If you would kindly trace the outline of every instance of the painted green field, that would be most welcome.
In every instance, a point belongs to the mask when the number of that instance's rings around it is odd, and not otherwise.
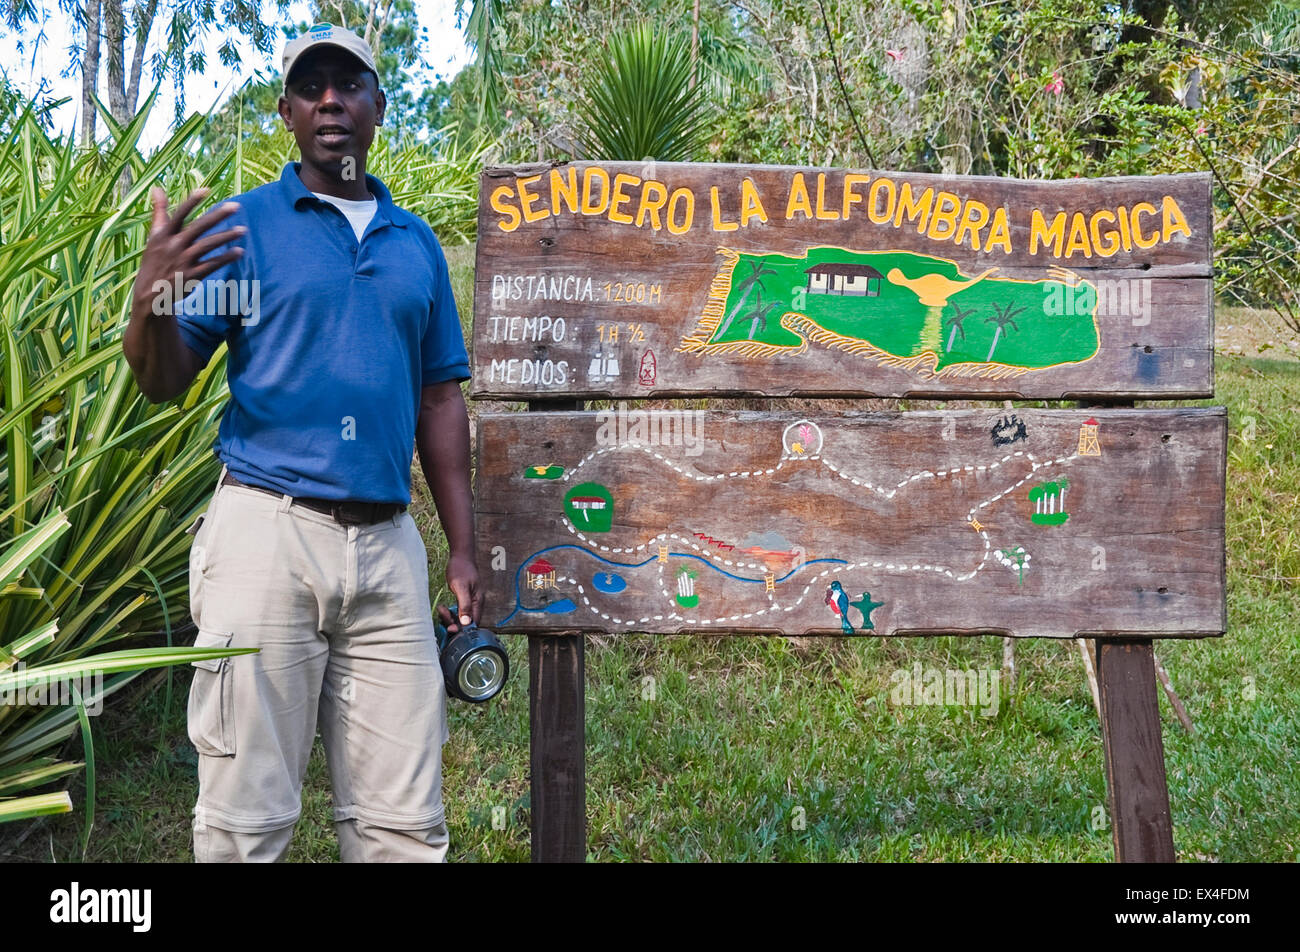
[[[731,269],[731,289],[725,301],[723,316],[707,341],[710,345],[750,340],[779,347],[798,347],[804,338],[780,323],[784,313],[802,314],[825,330],[849,339],[866,342],[894,357],[907,358],[926,353],[935,354],[937,370],[957,363],[996,363],[1034,369],[1086,360],[1096,354],[1099,341],[1094,315],[1097,294],[1090,284],[1074,288],[1051,278],[1030,282],[998,277],[996,270],[986,276],[961,273],[953,262],[937,257],[903,252],[861,253],[823,247],[809,249],[806,257],[741,254]],[[810,285],[809,268],[834,265],[867,266],[880,276],[869,280],[871,294],[825,293]]]

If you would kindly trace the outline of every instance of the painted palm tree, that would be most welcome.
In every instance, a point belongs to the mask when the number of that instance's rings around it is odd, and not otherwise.
[[[957,334],[960,333],[964,343],[966,339],[962,322],[974,312],[974,308],[964,309],[955,304],[950,305],[955,313],[946,319],[943,326],[952,328],[946,350],[951,351]]]
[[[741,292],[741,296],[716,333],[716,337],[720,338],[727,330],[748,299],[751,291],[757,286],[761,299],[761,293],[765,289],[761,280],[763,276],[776,274],[775,270],[765,267],[761,261],[748,260],[747,262],[752,272],[737,285],[737,289]]]
[[[767,327],[767,316],[778,306],[778,302],[772,301],[763,306],[761,293],[760,291],[754,307],[741,318],[751,320],[751,327],[747,338],[753,340],[760,326],[765,331]]]
[[[1013,307],[1010,303],[1003,307],[997,304],[993,304],[995,316],[985,318],[985,323],[997,323],[997,328],[986,360],[991,361],[999,339],[1005,335],[1004,330],[1007,325],[1017,331],[1019,329],[1013,318],[1026,309],[1023,307]]]

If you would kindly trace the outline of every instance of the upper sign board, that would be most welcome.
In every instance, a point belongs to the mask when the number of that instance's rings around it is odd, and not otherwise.
[[[1199,397],[1213,394],[1210,178],[1207,174],[1051,181],[766,166],[586,162],[486,170],[482,175],[474,311],[474,395],[481,398],[642,397],[698,394],[1021,397],[1030,399]]]

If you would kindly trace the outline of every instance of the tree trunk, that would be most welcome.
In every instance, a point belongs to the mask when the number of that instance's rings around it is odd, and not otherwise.
[[[1000,335],[1001,325],[996,328],[994,338],[987,357],[985,361],[991,361]]]
[[[380,39],[390,19],[394,0],[386,0],[382,14],[376,18],[380,0],[370,0],[368,16],[364,38],[374,51],[378,48]]]
[[[97,86],[100,43],[100,0],[86,0],[85,15],[85,49],[82,60],[82,112],[81,143],[82,147],[89,147],[93,143],[97,116],[94,96]]]
[[[692,29],[690,57],[692,72],[689,85],[691,89],[695,88],[699,70],[698,65],[700,30],[700,0],[694,0],[692,14]]]
[[[1188,88],[1183,103],[1186,108],[1192,110],[1198,110],[1202,108],[1203,102],[1203,74],[1199,66],[1191,70],[1188,80]]]
[[[970,103],[959,97],[953,97],[944,126],[944,133],[947,147],[940,152],[939,157],[942,172],[946,174],[968,175],[973,165],[972,135],[973,131],[973,117]],[[949,40],[952,49],[959,50],[965,44],[968,25],[969,0],[958,0],[947,7],[952,14],[953,32]]]
[[[126,106],[129,114],[133,116],[137,111],[139,88],[145,52],[158,5],[158,0],[150,0],[142,13],[132,58],[130,73],[126,95]]]
[[[126,73],[124,49],[125,39],[125,20],[122,7],[122,0],[104,0],[104,33],[106,52],[106,78],[110,112],[115,120],[120,123],[126,123],[129,118],[126,105]]]

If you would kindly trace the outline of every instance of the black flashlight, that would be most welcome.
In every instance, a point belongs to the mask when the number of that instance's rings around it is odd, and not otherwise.
[[[507,651],[493,632],[473,624],[462,625],[456,633],[450,634],[444,626],[435,620],[435,628],[447,692],[458,699],[476,703],[488,701],[501,691],[508,677],[509,669]]]

